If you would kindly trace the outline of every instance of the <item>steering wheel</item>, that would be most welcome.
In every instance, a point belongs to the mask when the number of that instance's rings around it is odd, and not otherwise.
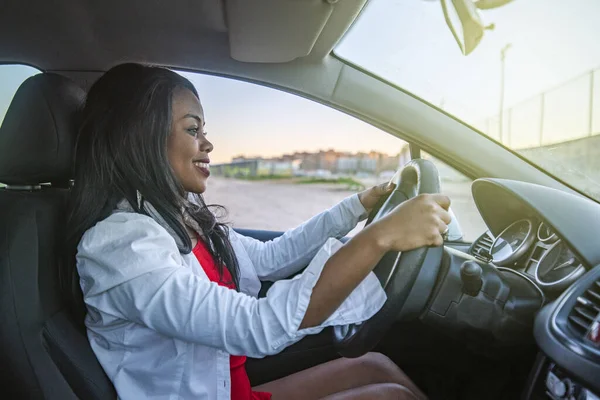
[[[384,306],[371,318],[363,323],[334,327],[333,332],[334,345],[341,356],[348,357],[358,357],[373,349],[396,320],[406,320],[416,316],[422,311],[433,289],[441,263],[444,247],[430,248],[424,247],[405,252],[388,252],[379,262],[373,271],[379,280],[387,296]],[[396,188],[386,199],[382,199],[381,207],[374,209],[367,223],[374,222],[382,218],[403,202],[424,193],[440,193],[440,181],[437,169],[432,162],[422,159],[416,159],[411,161],[395,174],[391,181],[396,184]]]

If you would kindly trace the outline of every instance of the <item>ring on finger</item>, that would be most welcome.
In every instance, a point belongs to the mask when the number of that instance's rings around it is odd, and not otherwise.
[[[441,233],[443,239],[445,242],[448,238],[449,231],[449,227],[447,226],[445,230]]]

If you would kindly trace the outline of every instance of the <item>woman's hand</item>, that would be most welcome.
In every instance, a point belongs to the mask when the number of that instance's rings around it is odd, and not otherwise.
[[[363,191],[358,194],[360,200],[362,204],[366,211],[370,213],[380,199],[382,197],[391,193],[396,185],[389,183],[382,183],[384,184],[377,185]]]
[[[355,236],[328,260],[313,290],[308,308],[299,328],[317,326],[329,317],[377,264],[387,251],[407,251],[426,246],[439,246],[443,244],[443,235],[451,219],[448,209],[450,205],[449,197],[438,194],[423,194],[402,203],[383,218],[369,225]]]
[[[451,216],[448,210],[450,206],[450,199],[446,196],[439,194],[422,194],[401,204],[383,218],[365,228],[375,238],[378,245],[385,251],[406,251],[427,246],[441,246],[444,242],[443,235],[448,230],[448,225],[451,221]]]

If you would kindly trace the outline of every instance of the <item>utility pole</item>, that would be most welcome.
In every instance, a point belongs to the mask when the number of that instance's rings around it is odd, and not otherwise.
[[[504,103],[504,95],[505,89],[504,91],[505,81],[505,59],[507,50],[513,45],[508,42],[501,50],[501,66],[500,89],[499,114],[499,121],[498,125],[499,131],[499,141],[502,145],[503,141],[503,125]]]

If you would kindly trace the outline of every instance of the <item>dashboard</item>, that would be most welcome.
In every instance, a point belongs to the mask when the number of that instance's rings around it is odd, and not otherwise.
[[[600,290],[600,204],[579,195],[528,183],[499,179],[480,179],[473,182],[472,190],[476,205],[489,230],[474,242],[468,252],[478,260],[499,270],[506,269],[529,280],[545,294],[544,305],[536,314],[533,332],[536,343],[540,351],[539,360],[532,371],[531,380],[526,398],[579,399],[599,399],[600,387]]]
[[[564,240],[560,239],[556,232],[545,222],[530,218],[524,218],[510,223],[495,237],[488,231],[474,243],[471,249],[471,254],[480,259],[498,266],[511,268],[525,275],[534,281],[536,285],[546,292],[560,292],[568,287],[586,272],[586,268]]]

